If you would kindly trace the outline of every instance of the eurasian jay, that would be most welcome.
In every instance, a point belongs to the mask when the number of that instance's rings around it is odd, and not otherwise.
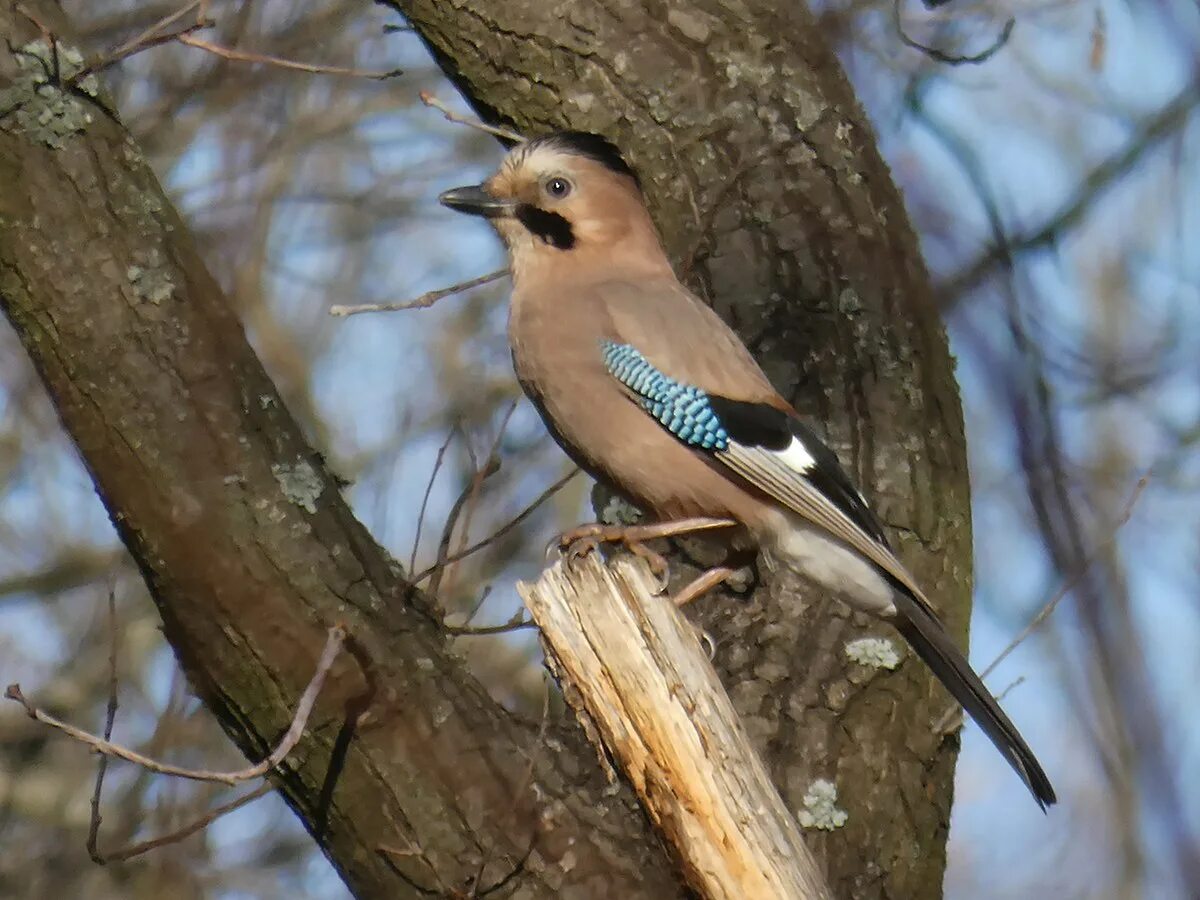
[[[772,565],[783,566],[850,606],[891,622],[974,719],[1044,807],[1057,799],[1049,780],[1025,741],[947,634],[921,589],[891,550],[882,526],[835,457],[777,392],[733,330],[676,279],[647,209],[636,174],[606,138],[579,132],[562,132],[517,144],[487,183],[447,191],[439,198],[448,208],[489,218],[507,245],[513,280],[508,334],[517,378],[556,441],[587,472],[625,496],[659,524],[630,529],[585,528],[574,535],[594,540],[624,540],[638,550],[642,539],[734,524],[741,526]],[[691,599],[728,574],[725,569],[704,576],[678,599]]]

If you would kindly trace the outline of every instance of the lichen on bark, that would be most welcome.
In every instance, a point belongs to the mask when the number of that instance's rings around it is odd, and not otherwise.
[[[93,120],[93,108],[89,102],[98,96],[99,84],[95,75],[85,71],[83,55],[78,49],[56,41],[52,43],[43,38],[29,41],[17,48],[12,53],[18,72],[10,85],[0,90],[0,129],[23,135],[52,149],[62,149],[66,138],[84,131]]]

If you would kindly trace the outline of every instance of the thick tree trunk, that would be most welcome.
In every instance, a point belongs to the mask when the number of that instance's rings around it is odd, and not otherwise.
[[[965,641],[970,599],[971,543],[965,440],[953,366],[914,235],[864,113],[802,0],[647,2],[576,0],[550,16],[543,0],[386,0],[416,27],[450,76],[481,113],[530,134],[564,126],[604,132],[625,148],[643,175],[653,210],[683,274],[738,328],[783,393],[827,427],[829,438],[892,529],[902,556],[938,604],[954,635]],[[720,641],[717,664],[791,808],[800,809],[816,778],[834,782],[846,823],[808,843],[825,862],[835,896],[931,898],[940,896],[957,742],[936,737],[932,726],[949,702],[915,656],[891,672],[850,663],[846,643],[869,634],[902,643],[886,626],[858,620],[834,602],[777,587],[759,589],[749,602],[709,599],[702,605],[704,624]]]
[[[195,687],[247,755],[260,757],[285,726],[330,622],[344,620],[355,640],[326,691],[309,734],[277,782],[359,897],[402,897],[463,888],[480,870],[485,888],[528,859],[509,887],[519,897],[668,897],[682,894],[676,877],[627,790],[607,791],[591,748],[568,726],[538,746],[536,728],[504,714],[446,651],[435,619],[352,516],[247,345],[244,334],[136,148],[83,82],[60,90],[36,84],[71,68],[60,58],[9,50],[42,38],[13,0],[0,0],[0,298],[39,371],[162,611],[166,632]],[[820,420],[897,533],[905,557],[961,636],[967,619],[970,537],[962,425],[949,355],[903,208],[844,77],[800,4],[655,3],[575,2],[553,17],[538,0],[408,0],[400,5],[474,102],[529,132],[565,125],[604,131],[632,150],[671,248],[697,284],[741,329],[781,388]],[[855,622],[832,602],[763,589],[748,602],[710,599],[703,609],[727,684],[791,809],[801,809],[815,779],[832,781],[848,820],[810,844],[825,861],[836,897],[932,897],[940,893],[954,748],[931,733],[946,700],[915,659],[890,672],[850,665],[842,648],[852,638],[885,630]],[[25,0],[21,7],[70,40],[50,0]]]
[[[288,725],[292,708],[311,676],[327,625],[344,621],[353,640],[323,692],[305,739],[275,778],[281,790],[359,898],[402,898],[492,885],[517,868],[510,895],[525,898],[661,898],[681,896],[680,881],[628,789],[611,788],[597,767],[595,752],[572,725],[538,741],[538,726],[513,720],[447,652],[439,625],[347,508],[320,457],[308,446],[246,341],[243,330],[132,140],[88,82],[56,86],[76,69],[69,31],[52,2],[0,0],[0,303],[23,341],[161,611],[166,633],[194,687],[247,757],[260,759]],[[52,48],[25,12],[58,35]]]

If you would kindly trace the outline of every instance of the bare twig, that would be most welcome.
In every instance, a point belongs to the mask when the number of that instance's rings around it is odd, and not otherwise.
[[[453,111],[435,96],[429,92],[422,90],[419,94],[419,98],[424,105],[435,109],[441,112],[446,120],[472,128],[512,142],[522,142],[526,140],[524,136],[514,131],[501,127],[489,125],[478,120],[467,118]]]
[[[115,587],[110,587],[108,594],[109,657],[109,693],[103,735],[103,741],[110,741],[118,708],[118,685],[117,662],[119,637],[116,610]],[[102,820],[99,809],[109,756],[101,754],[98,764],[93,793],[90,803],[89,831],[86,840],[86,849],[91,859],[98,864],[104,864],[106,858],[98,849],[99,830]]]
[[[61,721],[32,705],[22,693],[19,684],[9,684],[4,696],[21,704],[30,717],[65,733],[76,740],[88,745],[96,752],[126,760],[154,772],[192,780],[233,785],[260,777],[276,767],[294,748],[301,738],[324,681],[347,637],[345,627],[338,625],[330,628],[326,642],[312,679],[300,698],[292,723],[277,747],[262,761],[243,770],[224,772],[184,768],[154,760],[125,747]]]
[[[1130,520],[1135,506],[1148,485],[1150,476],[1146,475],[1139,479],[1106,538],[1094,548],[1093,553],[1084,563],[1043,605],[1034,617],[1019,634],[1015,636],[980,674],[981,680],[989,675],[1022,643],[1047,620],[1060,603],[1083,577],[1101,550],[1110,546],[1114,543],[1120,530]],[[961,720],[961,706],[952,703],[934,726],[935,733],[944,734],[954,730]],[[1011,690],[1014,684],[1005,690]]]
[[[123,44],[87,65],[72,77],[71,82],[76,83],[88,75],[103,70],[128,57],[147,49],[177,40],[183,35],[211,26],[215,23],[207,18],[204,0],[192,0],[156,22]],[[195,21],[180,29],[171,32],[165,31],[193,10],[198,10]]]
[[[428,504],[435,481],[444,461],[445,454],[455,434],[452,428],[438,450],[433,468],[427,483],[420,507],[407,571],[410,575],[415,569],[415,564]]]
[[[1148,475],[1139,479],[1105,540],[1095,548],[1091,559],[1048,600],[1031,621],[998,655],[981,673],[981,677],[986,677],[1018,646],[1049,617],[1060,602],[1083,576],[1087,567],[1094,559],[1098,551],[1112,545],[1121,529],[1131,518],[1134,508],[1148,485],[1149,479]]]
[[[573,468],[552,484],[515,516],[497,529],[492,534],[459,552],[437,562],[421,572],[413,576],[413,582],[417,583],[435,573],[442,567],[459,561],[483,549],[506,535],[520,525],[578,474],[582,470]]]
[[[460,629],[467,629],[481,609],[483,605],[492,592],[493,586],[490,583],[481,590],[480,594],[475,603],[462,622],[457,626],[448,626]]]
[[[444,625],[444,629],[447,634],[458,636],[485,636],[501,634],[521,630],[536,628],[536,624],[526,617],[524,607],[517,610],[507,622],[492,626],[470,626],[465,624],[460,626]]]
[[[972,55],[951,54],[923,44],[914,39],[904,30],[901,14],[902,0],[893,0],[893,21],[899,37],[904,45],[919,51],[935,61],[950,65],[979,64],[987,61],[1008,43],[1015,26],[1015,18],[1010,17],[994,42],[984,50]]]
[[[329,314],[336,317],[345,317],[362,313],[400,311],[404,310],[429,308],[445,297],[452,296],[497,280],[509,274],[509,270],[505,268],[484,275],[425,293],[414,299],[406,301],[352,305],[335,305],[330,307]]]
[[[403,74],[403,70],[395,69],[381,72],[336,66],[301,62],[280,57],[229,48],[196,37],[190,33],[185,32],[176,37],[179,43],[208,52],[227,60],[268,65],[280,68],[314,74],[321,74],[363,78],[374,80],[388,80]]]
[[[434,573],[428,588],[428,594],[436,600],[445,577],[450,558],[449,548],[459,517],[484,481],[498,472],[501,465],[499,458],[491,454],[485,461],[482,467],[475,472],[449,512],[438,549],[437,560],[433,568]]]
[[[93,858],[99,864],[124,861],[166,845],[177,843],[203,830],[219,818],[231,812],[235,811],[268,794],[274,789],[270,782],[264,782],[248,793],[229,802],[214,808],[190,823],[169,833],[134,844]]]
[[[1089,65],[1093,72],[1098,72],[1103,68],[1107,54],[1108,42],[1108,27],[1107,20],[1102,7],[1097,6],[1094,13],[1093,27],[1090,34]]]
[[[26,19],[38,29],[47,46],[55,48],[55,53],[57,53],[57,39],[52,29],[41,20],[37,15],[30,11],[22,3],[17,3],[13,7],[17,13]]]
[[[466,505],[461,528],[459,530],[460,534],[459,543],[455,553],[459,553],[466,547],[469,536],[472,520],[478,505],[479,489],[482,484],[482,479],[472,480],[472,493]],[[487,451],[486,460],[499,459],[499,450],[501,442],[517,406],[517,401],[513,400],[504,414],[495,436]]]
[[[1022,675],[1018,677],[997,694],[996,697],[997,701],[1002,701],[1014,690],[1026,681],[1026,677]]]

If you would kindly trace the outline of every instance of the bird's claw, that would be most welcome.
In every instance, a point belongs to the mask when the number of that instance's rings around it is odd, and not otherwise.
[[[669,565],[665,557],[651,549],[639,541],[626,538],[622,542],[629,552],[645,560],[656,580],[654,595],[660,595],[666,591],[669,585],[670,577]]]
[[[553,537],[545,546],[544,557],[549,563],[560,559],[573,563],[582,559],[599,547],[600,543],[591,533],[583,533],[583,528]]]
[[[693,631],[701,645],[709,661],[712,662],[715,658],[717,646],[716,642],[712,635],[705,629],[697,625],[692,624]]]
[[[658,595],[666,591],[670,576],[669,564],[664,556],[649,548],[631,530],[618,526],[586,525],[560,535],[547,546],[547,557],[556,552],[570,564],[583,559],[604,544],[619,544],[632,554],[645,560],[656,580],[654,593]]]
[[[593,552],[598,551],[601,542],[595,537],[589,536],[579,538],[562,547],[562,552],[568,564],[572,566],[581,561]]]

